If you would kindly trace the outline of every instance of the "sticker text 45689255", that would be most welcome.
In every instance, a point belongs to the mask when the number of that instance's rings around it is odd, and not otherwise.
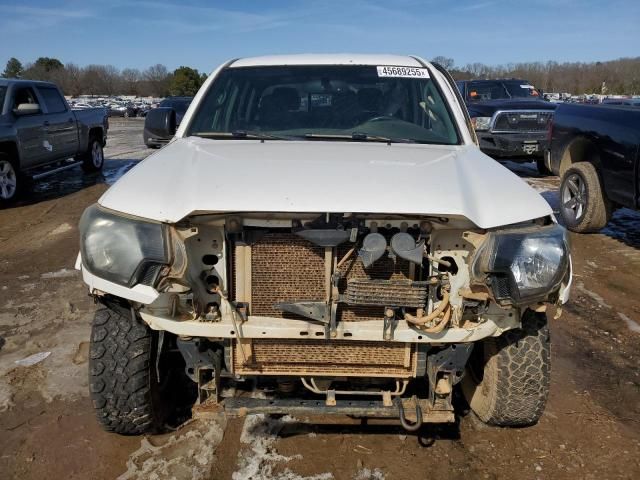
[[[377,72],[379,77],[387,77],[410,78],[429,78],[429,71],[425,68],[408,67],[398,66],[377,66]]]

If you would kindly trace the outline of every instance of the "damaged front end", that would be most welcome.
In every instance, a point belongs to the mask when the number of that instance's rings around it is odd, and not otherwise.
[[[520,327],[522,315],[528,310],[543,311],[546,303],[562,303],[570,283],[570,262],[565,230],[547,219],[502,229],[480,230],[465,218],[343,213],[268,214],[258,213],[193,215],[176,224],[139,227],[134,219],[122,217],[122,225],[113,213],[96,206],[81,222],[83,275],[95,295],[116,294],[130,300],[135,311],[153,329],[172,333],[187,365],[186,372],[199,386],[201,405],[223,404],[227,413],[329,413],[400,418],[406,429],[416,428],[423,422],[453,422],[452,389],[462,379],[474,342]],[[267,400],[240,395],[222,397],[224,381],[241,390],[249,379],[273,392]],[[121,242],[111,247],[100,244],[100,227],[121,232]],[[132,248],[127,264],[121,267],[114,259]],[[102,278],[120,288],[103,288]]]

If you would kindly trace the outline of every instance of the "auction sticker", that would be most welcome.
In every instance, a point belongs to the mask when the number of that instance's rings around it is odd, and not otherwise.
[[[377,66],[377,72],[379,77],[387,77],[410,78],[429,78],[429,71],[425,68],[408,67],[398,66]]]

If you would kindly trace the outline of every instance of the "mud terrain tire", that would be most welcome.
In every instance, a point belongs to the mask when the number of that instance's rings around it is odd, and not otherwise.
[[[113,309],[102,307],[96,311],[92,326],[89,365],[89,381],[91,397],[99,423],[107,431],[129,435],[133,435],[158,431],[163,425],[165,414],[161,399],[162,386],[157,381],[155,356],[157,351],[158,332],[153,331],[139,318],[134,319],[126,309]]]
[[[548,395],[550,379],[550,340],[546,314],[527,311],[522,317],[522,328],[508,331],[496,338],[489,338],[476,345],[462,382],[463,392],[472,410],[483,422],[498,426],[525,426],[535,424],[543,413]]]

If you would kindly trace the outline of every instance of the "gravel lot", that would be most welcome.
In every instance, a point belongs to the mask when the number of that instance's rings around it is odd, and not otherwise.
[[[418,435],[407,434],[392,423],[331,418],[266,418],[259,416],[229,420],[190,421],[171,434],[148,437],[123,437],[102,432],[94,420],[87,387],[87,359],[90,322],[94,306],[73,266],[78,251],[77,224],[82,210],[97,199],[116,179],[151,152],[143,146],[140,119],[112,120],[103,175],[86,176],[78,169],[62,173],[34,186],[32,193],[14,207],[0,211],[0,467],[0,479],[75,478],[282,479],[289,480],[443,478],[533,478],[576,479],[640,478],[640,275],[640,214],[625,209],[617,212],[611,224],[599,234],[572,237],[575,280],[571,300],[560,319],[550,321],[553,338],[553,369],[550,399],[545,413],[537,426],[521,429],[490,428],[477,421],[460,400],[458,422],[452,426],[424,428]],[[505,164],[532,185],[555,207],[557,203],[558,178],[539,178],[533,165]],[[14,363],[41,352],[51,354],[31,367]]]

